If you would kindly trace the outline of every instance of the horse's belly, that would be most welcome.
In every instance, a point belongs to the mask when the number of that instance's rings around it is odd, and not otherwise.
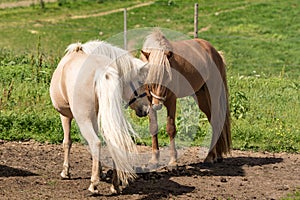
[[[199,90],[201,89],[205,82],[203,81],[202,77],[198,75],[192,74],[189,76],[184,76],[178,73],[174,78],[172,82],[168,85],[168,89],[170,90],[175,94],[177,98],[180,98],[193,95],[194,94]]]

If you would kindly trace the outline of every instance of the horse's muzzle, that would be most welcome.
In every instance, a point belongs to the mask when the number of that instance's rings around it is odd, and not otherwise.
[[[144,117],[148,115],[148,113],[144,111],[138,110],[140,111],[136,111],[136,115],[139,117]]]
[[[162,104],[152,104],[152,106],[153,110],[157,111],[162,109]]]
[[[136,115],[139,117],[143,117],[147,116],[149,112],[150,106],[144,106],[140,109],[135,110]]]

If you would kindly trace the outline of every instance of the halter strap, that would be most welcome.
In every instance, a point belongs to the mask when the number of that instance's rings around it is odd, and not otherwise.
[[[166,96],[162,97],[159,96],[154,94],[151,90],[149,91],[151,95],[155,98],[159,100],[164,101],[166,100]]]
[[[139,95],[136,90],[131,80],[129,84],[135,96],[125,105],[125,109],[126,109],[137,100],[146,96],[147,95],[146,92],[143,93]]]
[[[135,97],[139,95],[138,94],[131,80],[130,83],[129,83],[131,88],[134,93]]]

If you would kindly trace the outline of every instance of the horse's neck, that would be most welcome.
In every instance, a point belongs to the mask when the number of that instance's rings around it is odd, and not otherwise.
[[[120,77],[121,77],[125,79],[131,78],[129,76],[134,70],[132,69],[135,67],[133,62],[132,61],[133,58],[131,57],[127,51],[120,49],[116,47],[110,46],[103,44],[101,48],[98,49],[97,54],[100,54],[105,55],[111,58],[113,61],[110,65],[110,67],[112,67],[118,71]]]
[[[107,43],[103,42],[95,41],[97,42],[91,42],[87,44],[86,45],[83,49],[87,51],[88,55],[90,53],[98,55],[104,55],[112,59],[113,61],[110,65],[110,67],[112,67],[118,71],[120,77],[126,82],[127,82],[136,77],[138,73],[139,66],[141,65],[139,60],[130,55],[129,52],[124,50],[117,47],[115,47]]]
[[[128,82],[132,80],[137,78],[139,70],[140,65],[136,58],[131,57],[128,55],[123,55],[123,56],[116,60],[112,63],[111,67],[115,68],[119,73],[119,75],[123,80],[123,82]]]

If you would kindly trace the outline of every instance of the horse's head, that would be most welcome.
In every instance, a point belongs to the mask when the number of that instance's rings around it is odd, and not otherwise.
[[[142,117],[146,116],[148,114],[150,106],[144,86],[142,82],[138,81],[130,81],[129,86],[124,87],[124,95],[128,103],[126,104],[126,108],[129,107],[134,110],[135,110],[137,116]]]
[[[147,97],[147,95],[145,91],[144,82],[148,72],[147,64],[138,59],[133,59],[133,62],[136,67],[136,76],[132,78],[130,82],[124,85],[124,92],[123,97],[128,103],[126,104],[126,108],[129,107],[134,110],[135,110],[137,116],[142,117],[146,116],[148,114],[150,106],[150,103]]]
[[[146,92],[153,109],[156,110],[160,110],[165,101],[166,101],[167,95],[168,90],[166,86],[168,83],[172,78],[171,70],[170,65],[169,58],[170,60],[173,54],[171,51],[155,50],[150,51],[146,52],[142,50],[141,58],[144,62],[148,62],[148,66],[149,70],[146,83]]]

